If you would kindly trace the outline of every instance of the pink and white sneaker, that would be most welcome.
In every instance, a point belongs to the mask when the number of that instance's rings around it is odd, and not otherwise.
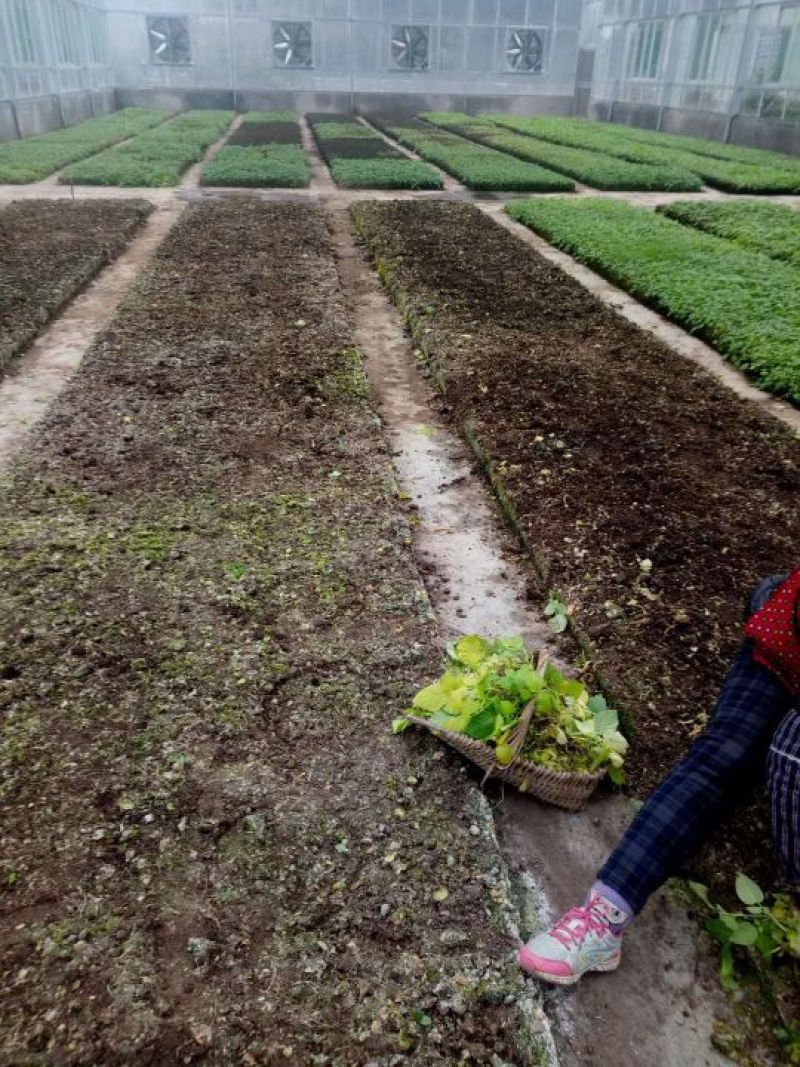
[[[629,916],[600,894],[594,891],[584,906],[570,909],[549,931],[539,934],[522,947],[518,957],[521,967],[527,972],[546,981],[563,985],[575,984],[587,971],[609,972],[616,969],[620,963],[622,930]]]

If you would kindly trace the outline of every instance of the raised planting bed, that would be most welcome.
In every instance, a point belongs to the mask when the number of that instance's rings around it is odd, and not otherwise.
[[[200,181],[203,186],[257,187],[305,187],[309,185],[310,171],[306,154],[302,146],[286,143],[248,147],[225,146],[204,167]]]
[[[13,357],[33,339],[50,319],[105,265],[123,250],[131,235],[144,221],[152,207],[140,201],[95,201],[90,202],[32,201],[13,203],[0,213],[0,375]]]
[[[800,541],[800,444],[787,430],[596,300],[582,287],[472,205],[447,203],[354,204],[355,222],[444,394],[444,412],[473,445],[536,565],[539,590],[553,589],[570,608],[572,620],[616,705],[633,717],[634,729],[625,767],[634,793],[643,796],[684,752],[712,709],[718,688],[741,634],[744,599],[762,576],[792,568]],[[720,832],[700,874],[730,884],[740,864],[767,883],[772,871],[767,813],[755,805],[736,813]]]
[[[700,189],[702,184],[696,175],[671,166],[650,166],[610,158],[595,152],[553,144],[507,130],[498,129],[490,120],[457,113],[431,113],[423,113],[422,118],[436,127],[446,129],[479,143],[529,162],[545,166],[599,189],[620,190],[666,190],[675,191]]]
[[[741,246],[776,259],[784,260],[795,267],[800,267],[800,212],[785,205],[750,201],[716,202],[687,202],[671,203],[658,209],[666,216],[684,224],[729,240]]]
[[[427,164],[407,157],[362,123],[341,115],[308,115],[308,120],[321,154],[326,162],[337,185],[348,188],[403,189],[441,189],[443,184],[440,176]]]
[[[156,187],[175,185],[189,166],[200,160],[208,147],[217,140],[234,118],[234,113],[229,111],[198,110],[185,112],[155,131],[139,136],[129,143],[68,167],[61,175],[60,181],[65,184],[136,186]]]
[[[537,151],[543,140],[550,144],[552,151],[567,152],[591,149],[593,154],[601,153],[622,163],[656,167],[681,168],[715,187],[732,192],[759,193],[790,193],[800,191],[800,166],[793,170],[786,167],[762,166],[730,160],[723,160],[682,150],[677,147],[626,138],[620,127],[574,119],[498,117],[494,118],[497,124],[536,139]]]
[[[455,758],[436,759],[436,743],[388,736],[389,722],[442,667],[437,632],[411,553],[410,516],[397,496],[388,445],[371,405],[324,215],[318,208],[235,199],[191,205],[82,366],[4,486],[0,506],[0,795],[3,829],[0,929],[0,1060],[178,1065],[199,1055],[223,1063],[390,1063],[402,1049],[414,1063],[529,1062],[531,1034],[521,1005],[530,998],[501,925],[503,883],[496,843]]]
[[[731,161],[775,167],[781,169],[796,170],[800,168],[800,161],[797,157],[783,153],[730,143],[656,131],[619,124],[606,124],[611,131],[630,140],[660,145],[700,155]]]
[[[258,187],[306,187],[310,181],[310,170],[308,160],[302,145],[298,119],[287,112],[252,112],[245,115],[241,125],[232,135],[221,150],[204,166],[200,181],[204,185]]]
[[[377,122],[388,135],[453,176],[474,191],[568,192],[574,189],[573,182],[561,175],[532,164],[521,161],[448,132],[436,130],[425,124],[413,120],[400,123],[388,119]]]
[[[120,111],[48,133],[0,145],[0,183],[19,184],[41,180],[70,163],[86,158],[110,146],[158,125],[169,117],[170,112],[138,108],[127,108]]]
[[[509,214],[687,328],[703,337],[734,364],[747,372],[759,385],[800,405],[800,304],[797,299],[800,276],[794,268],[711,235],[698,232],[648,210],[620,202],[590,198],[577,203],[563,199],[552,202],[519,201],[507,206]]]

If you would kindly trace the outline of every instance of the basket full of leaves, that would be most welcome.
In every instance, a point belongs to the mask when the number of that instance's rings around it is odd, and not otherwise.
[[[521,637],[486,640],[477,635],[466,635],[448,648],[448,665],[442,677],[416,694],[411,708],[391,725],[396,734],[412,725],[425,728],[455,748],[486,772],[485,777],[497,777],[536,797],[572,811],[583,807],[607,772],[614,782],[623,782],[622,765],[628,743],[619,731],[617,714],[601,695],[591,696],[583,682],[565,675],[540,652],[535,664]]]

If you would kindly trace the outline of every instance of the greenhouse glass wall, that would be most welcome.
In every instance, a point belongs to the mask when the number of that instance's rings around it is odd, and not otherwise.
[[[303,110],[414,110],[428,106],[589,116],[800,150],[800,3],[758,3],[750,0],[361,0],[0,0],[0,138],[14,137],[71,121],[116,105],[157,103],[168,106],[293,106]]]

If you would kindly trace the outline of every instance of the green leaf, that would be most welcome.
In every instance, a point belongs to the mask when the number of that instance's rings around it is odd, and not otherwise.
[[[758,937],[758,932],[755,926],[751,923],[745,920],[740,920],[737,925],[736,929],[732,932],[730,939],[731,944],[743,946],[751,946],[755,944]]]
[[[489,644],[480,635],[467,635],[458,640],[454,647],[455,656],[458,661],[469,667],[475,668],[481,665],[490,654]]]
[[[414,698],[413,703],[414,708],[430,713],[433,713],[443,708],[447,702],[449,694],[442,685],[441,680],[424,688],[418,692]]]
[[[619,786],[624,785],[627,780],[624,771],[620,768],[610,764],[607,769],[607,773],[609,778],[613,784]]]
[[[618,730],[619,724],[619,720],[618,715],[615,709],[606,707],[606,708],[595,714],[595,722],[597,731],[602,734],[609,732]]]
[[[567,615],[562,614],[553,615],[549,620],[549,627],[556,633],[561,633],[566,630],[568,623]]]
[[[740,901],[746,905],[758,905],[764,902],[764,894],[760,887],[751,879],[741,872],[737,874],[735,886],[737,895]]]
[[[494,732],[497,718],[497,713],[494,707],[489,704],[472,716],[465,731],[466,735],[478,740],[486,740],[490,738]]]
[[[733,953],[730,945],[726,944],[722,947],[720,967],[720,979],[721,983],[725,989],[730,990],[735,989],[737,985],[735,977]]]
[[[590,698],[588,702],[588,708],[596,717],[606,710],[608,706],[605,698],[601,693]]]
[[[393,734],[398,734],[404,732],[411,725],[408,719],[404,716],[401,716],[394,719],[391,724],[391,730]]]
[[[704,884],[689,880],[688,885],[691,891],[708,906],[711,907],[711,903],[708,893],[708,889]]]

